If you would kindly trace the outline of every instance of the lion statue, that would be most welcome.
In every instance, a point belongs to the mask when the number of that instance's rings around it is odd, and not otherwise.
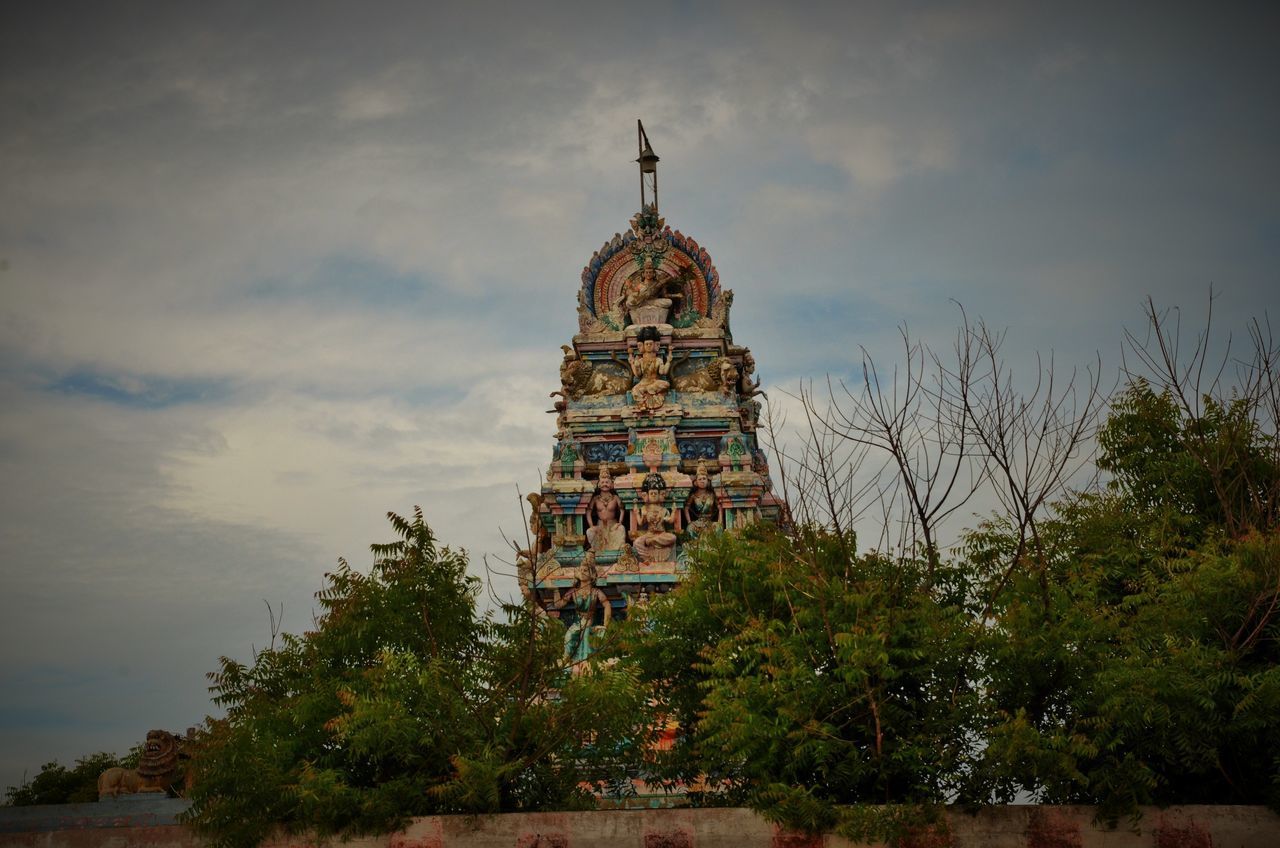
[[[186,789],[182,784],[183,770],[180,760],[185,758],[182,749],[182,738],[165,730],[151,730],[147,734],[138,768],[134,769],[115,767],[105,770],[98,779],[99,798],[116,797],[121,794],[129,794],[153,792],[179,794],[179,789]]]
[[[591,362],[579,358],[575,355],[567,355],[561,365],[560,374],[563,389],[552,394],[561,396],[569,400],[578,400],[590,396],[625,394],[631,387],[631,380],[629,376],[611,373],[595,368]]]
[[[738,370],[731,360],[725,357],[718,357],[686,374],[677,374],[674,378],[674,387],[678,392],[717,392],[728,395],[734,391],[739,378]]]

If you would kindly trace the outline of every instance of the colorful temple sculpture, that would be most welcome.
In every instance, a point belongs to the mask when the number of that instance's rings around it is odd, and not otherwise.
[[[666,226],[656,207],[656,161],[641,128],[641,211],[632,218],[630,230],[609,240],[583,269],[578,300],[579,333],[563,348],[559,390],[555,391],[556,443],[541,492],[531,495],[531,548],[521,552],[519,575],[522,592],[566,625],[565,652],[572,662],[588,657],[605,624],[681,582],[688,541],[712,528],[731,530],[758,519],[777,520],[781,503],[772,495],[767,460],[755,436],[760,415],[759,384],[751,351],[734,343],[729,318],[734,292],[723,289],[709,254],[692,239]]]

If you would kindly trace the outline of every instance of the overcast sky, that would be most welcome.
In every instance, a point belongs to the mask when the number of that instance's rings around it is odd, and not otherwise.
[[[384,512],[421,506],[443,541],[469,549],[477,567],[522,525],[515,491],[534,488],[550,455],[559,347],[576,332],[575,298],[583,265],[638,209],[634,121],[641,117],[660,157],[661,208],[668,222],[705,245],[735,298],[734,339],[753,348],[767,387],[851,372],[862,344],[890,362],[899,324],[945,345],[959,317],[953,299],[1008,333],[1011,356],[1053,349],[1060,361],[1118,363],[1122,328],[1139,326],[1145,296],[1201,320],[1212,284],[1223,332],[1280,305],[1280,60],[1275,4],[1038,4],[472,3],[452,9],[427,3],[122,4],[6,3],[0,37],[0,790],[54,758],[128,749],[154,727],[182,730],[209,712],[205,676],[222,653],[244,659],[267,640],[266,600],[283,603],[286,630],[309,626],[314,592],[340,555],[367,566],[369,543],[390,540]]]

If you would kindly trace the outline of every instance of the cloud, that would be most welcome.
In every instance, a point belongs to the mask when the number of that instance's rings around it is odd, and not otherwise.
[[[924,128],[909,131],[896,129],[883,124],[864,124],[857,121],[813,126],[806,135],[812,155],[819,161],[836,164],[846,172],[856,185],[879,192],[903,177],[922,171],[946,169],[952,165],[955,155],[946,127]]]
[[[336,114],[341,120],[357,122],[380,121],[404,116],[417,109],[425,108],[430,102],[430,86],[426,69],[416,62],[401,62],[381,72],[376,78],[347,86],[339,91]]]

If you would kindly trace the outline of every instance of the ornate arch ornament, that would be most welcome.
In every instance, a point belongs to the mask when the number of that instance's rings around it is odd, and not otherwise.
[[[694,322],[709,315],[721,295],[718,273],[707,251],[693,239],[664,225],[663,219],[645,211],[632,218],[632,229],[625,234],[617,234],[593,255],[581,273],[582,289],[581,301],[594,317],[610,323],[616,322],[616,312],[610,312],[619,299],[627,282],[641,274],[645,266],[653,267],[657,274],[678,282],[683,296],[679,313],[672,315],[670,321],[676,327],[692,326]],[[622,330],[623,326],[614,326],[610,329]]]

